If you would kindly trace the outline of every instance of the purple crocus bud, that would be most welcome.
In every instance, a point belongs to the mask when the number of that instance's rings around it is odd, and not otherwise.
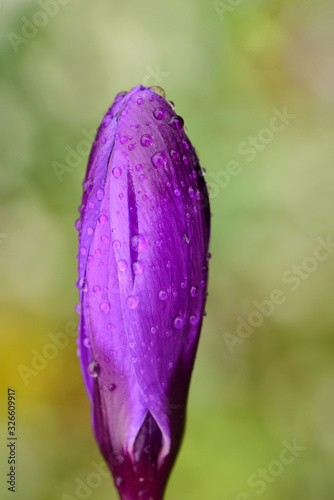
[[[183,119],[175,113],[172,103],[167,102],[161,89],[140,86],[118,95],[102,122],[93,145],[83,186],[82,204],[79,209],[81,215],[76,224],[79,234],[79,278],[78,285],[80,296],[79,355],[84,381],[91,403],[94,434],[103,455],[114,477],[121,500],[157,500],[161,499],[183,435],[187,395],[200,332],[205,303],[208,272],[210,216],[206,186],[196,153],[183,128]]]

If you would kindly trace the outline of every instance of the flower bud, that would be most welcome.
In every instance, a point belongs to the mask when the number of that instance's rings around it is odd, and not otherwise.
[[[78,285],[80,297],[79,354],[84,381],[91,403],[94,434],[103,455],[114,477],[121,499],[160,500],[183,436],[187,395],[201,328],[207,288],[210,217],[207,189],[195,150],[186,135],[182,118],[176,114],[161,89],[139,86],[128,92],[120,93],[103,119],[91,151],[83,187],[82,203],[79,209],[81,215],[76,224],[79,234],[79,278]]]

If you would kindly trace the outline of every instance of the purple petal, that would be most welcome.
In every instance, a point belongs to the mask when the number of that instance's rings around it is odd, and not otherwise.
[[[92,149],[85,180],[81,211],[79,243],[79,282],[81,313],[79,333],[81,366],[86,387],[92,403],[94,433],[101,449],[116,479],[116,485],[125,498],[129,490],[154,491],[158,495],[157,483],[162,492],[182,438],[188,389],[201,327],[207,284],[207,261],[210,225],[210,214],[206,187],[196,154],[183,129],[183,119],[177,116],[168,102],[153,90],[140,86],[118,97],[103,120]],[[139,469],[147,479],[140,486],[138,476]]]

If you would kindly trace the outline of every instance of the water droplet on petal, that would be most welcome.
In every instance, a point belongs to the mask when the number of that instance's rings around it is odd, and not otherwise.
[[[169,369],[173,368],[174,364],[173,362],[169,362],[168,365],[168,367]]]
[[[179,329],[183,327],[184,322],[183,318],[179,313],[173,320],[173,326],[177,329]]]
[[[143,263],[139,261],[135,261],[132,265],[132,269],[134,274],[137,275],[141,274],[144,268],[144,267]]]
[[[82,222],[81,218],[79,218],[75,221],[75,225],[74,223],[76,229],[79,231],[80,230],[82,226]]]
[[[139,179],[141,182],[145,181],[146,177],[144,174],[140,174]]]
[[[189,145],[186,139],[182,139],[182,143],[185,149],[187,150],[189,149]]]
[[[81,291],[86,292],[87,292],[88,288],[87,282],[85,278],[83,278],[79,280],[78,287]]]
[[[154,92],[163,98],[165,98],[165,92],[161,87],[157,86],[153,86],[148,89]]]
[[[127,93],[126,91],[122,91],[120,92],[116,95],[115,100],[114,102],[116,103],[123,99],[123,98]]]
[[[180,196],[181,195],[181,191],[177,188],[173,190],[175,191],[174,192],[175,196]]]
[[[191,297],[196,297],[198,293],[199,287],[196,285],[192,285],[190,288],[190,289],[189,293]]]
[[[137,100],[137,104],[140,105],[144,104],[145,102],[146,101],[142,98],[138,98]]]
[[[87,369],[89,375],[94,378],[98,377],[98,376],[100,372],[100,367],[98,363],[94,360],[88,364]]]
[[[137,296],[133,295],[129,296],[128,296],[126,300],[127,306],[127,307],[131,309],[135,309],[137,306],[139,302],[139,300]]]
[[[101,215],[98,220],[99,220],[100,224],[102,224],[102,225],[106,223],[108,221],[108,217],[105,215]]]
[[[111,392],[113,392],[116,388],[117,386],[116,385],[112,383],[113,384],[109,384],[108,386],[108,390]]]
[[[100,310],[105,314],[107,314],[108,313],[110,309],[110,305],[109,302],[102,302],[100,306]]]
[[[93,228],[91,227],[90,226],[87,230],[87,234],[90,235],[94,234],[93,233]]]
[[[118,240],[114,240],[112,244],[114,249],[117,250],[121,247],[121,242]]]
[[[143,234],[137,234],[132,237],[130,241],[132,249],[136,251],[137,252],[143,252],[146,248],[147,244],[146,239]]]
[[[111,323],[110,322],[107,326],[108,331],[112,332],[113,330],[114,332],[115,326],[115,325]]]
[[[137,164],[136,166],[136,170],[139,171],[141,171],[143,167],[141,164]]]
[[[96,195],[97,200],[101,201],[103,199],[104,195],[104,190],[101,188],[97,190]]]
[[[158,120],[162,120],[166,118],[167,116],[167,111],[162,107],[157,107],[153,112],[154,117]]]
[[[123,144],[125,144],[127,142],[128,138],[126,136],[122,136],[120,139],[120,143]]]
[[[162,288],[158,293],[158,295],[159,299],[164,301],[165,300],[167,299],[169,295],[166,289]]]
[[[90,348],[91,347],[91,343],[89,338],[87,337],[85,337],[83,341],[83,345],[87,348]]]
[[[162,152],[158,152],[154,154],[151,159],[154,166],[160,168],[162,168],[166,166],[167,165],[168,159],[166,155]]]
[[[127,268],[127,262],[123,259],[122,259],[118,261],[117,264],[119,271],[124,272]]]
[[[93,292],[96,293],[100,293],[101,291],[101,290],[100,286],[97,285],[93,287]]]
[[[193,188],[191,187],[188,188],[188,193],[190,198],[194,198],[195,197],[195,193]]]
[[[171,158],[175,159],[179,158],[180,155],[178,151],[174,149],[172,149],[171,148],[170,153]]]
[[[75,306],[75,310],[77,314],[80,314],[81,312],[81,304],[79,303]]]
[[[148,147],[152,145],[153,141],[153,140],[152,136],[148,134],[143,134],[140,140],[141,145],[144,147]]]
[[[177,130],[181,129],[184,125],[184,121],[182,117],[177,115],[173,115],[175,116],[172,116],[168,123],[172,128]]]
[[[199,315],[191,315],[189,319],[189,323],[194,326],[195,326],[199,323],[199,319],[200,319]]]
[[[116,167],[114,168],[113,168],[112,172],[115,177],[118,178],[120,177],[122,173],[122,169],[120,167]]]

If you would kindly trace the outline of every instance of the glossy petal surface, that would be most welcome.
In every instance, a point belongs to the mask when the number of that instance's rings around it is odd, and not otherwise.
[[[154,90],[140,86],[118,96],[102,122],[92,149],[85,180],[80,219],[77,223],[79,231],[79,285],[81,310],[79,333],[80,358],[85,384],[92,404],[93,428],[100,448],[111,469],[122,498],[151,498],[162,499],[163,490],[182,438],[188,388],[197,347],[206,295],[210,217],[207,190],[195,151],[184,131],[182,118],[176,115],[170,104]]]

